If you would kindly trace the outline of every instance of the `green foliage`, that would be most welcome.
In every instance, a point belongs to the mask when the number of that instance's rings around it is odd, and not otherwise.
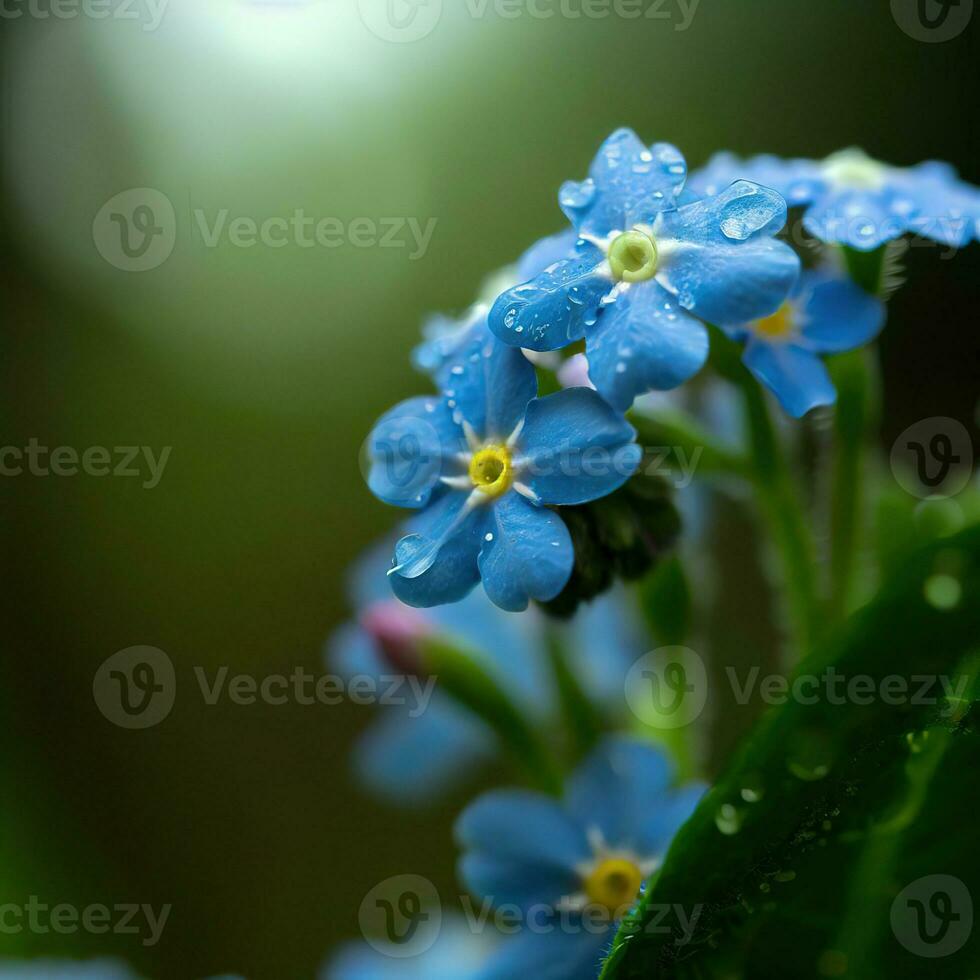
[[[901,890],[926,875],[945,874],[980,882],[980,853],[975,834],[950,835],[946,831],[950,810],[974,811],[980,799],[973,776],[980,758],[974,702],[980,627],[980,526],[973,527],[907,554],[876,599],[831,636],[800,666],[797,676],[823,677],[830,668],[848,680],[868,677],[876,696],[794,698],[764,718],[681,832],[635,913],[624,922],[602,976],[607,980],[650,980],[655,977],[784,976],[791,961],[793,977],[972,976],[978,968],[977,945],[969,942],[940,961],[920,958],[905,946],[891,920],[892,901]],[[954,569],[961,596],[951,608],[929,602],[927,585],[940,567]],[[885,678],[905,678],[906,697],[881,697]],[[950,681],[954,695],[933,701],[941,676]],[[927,697],[922,693],[923,679],[931,679]]]

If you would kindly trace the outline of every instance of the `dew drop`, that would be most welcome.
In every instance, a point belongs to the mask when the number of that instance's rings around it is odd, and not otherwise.
[[[744,818],[742,813],[734,806],[726,803],[719,807],[715,817],[715,822],[718,829],[721,833],[727,836],[731,836],[737,834],[741,828],[742,823]]]
[[[943,611],[948,611],[956,608],[960,603],[962,596],[962,587],[958,579],[951,575],[943,573],[937,573],[929,577],[924,584],[924,594],[927,602],[936,609]]]

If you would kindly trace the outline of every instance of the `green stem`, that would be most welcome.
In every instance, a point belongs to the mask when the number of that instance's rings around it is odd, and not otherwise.
[[[853,351],[833,358],[829,366],[838,394],[834,425],[835,439],[831,512],[831,573],[829,613],[832,620],[839,620],[851,612],[857,558],[859,547],[860,516],[865,504],[864,458],[875,418],[873,408],[876,398],[872,391],[872,369],[868,352]],[[873,252],[860,252],[847,247],[842,248],[842,256],[850,277],[861,288],[876,296],[882,291],[887,245]]]
[[[632,413],[630,419],[638,433],[638,441],[647,449],[668,450],[672,457],[684,454],[685,460],[677,460],[686,467],[693,467],[699,475],[748,475],[748,462],[740,455],[717,443],[706,430],[687,414],[679,411],[660,412],[654,417]]]
[[[831,544],[829,613],[833,620],[841,619],[852,610],[856,561],[859,548],[860,517],[865,498],[865,476],[864,459],[872,411],[869,357],[866,351],[854,351],[836,356],[829,366],[838,395],[834,424],[835,443],[831,498]]]
[[[719,374],[737,386],[743,395],[748,444],[750,449],[749,474],[755,489],[755,495],[781,560],[788,614],[798,657],[808,653],[818,631],[814,543],[801,503],[803,496],[795,482],[774,427],[765,397],[758,383],[742,362],[742,349],[719,329],[711,325],[711,364]]]
[[[422,654],[427,674],[436,677],[441,690],[486,723],[497,736],[517,767],[522,770],[536,788],[553,795],[560,795],[563,787],[562,775],[551,754],[524,716],[490,674],[480,666],[475,657],[456,645],[440,638],[428,638],[422,641]]]
[[[568,661],[566,645],[557,627],[550,623],[546,627],[545,641],[562,712],[563,720],[571,741],[571,745],[576,761],[586,756],[598,742],[605,726],[602,716],[593,701],[589,698]]]
[[[747,370],[742,370],[738,380],[744,399],[748,439],[751,449],[752,475],[757,497],[782,562],[788,610],[798,656],[803,656],[808,652],[818,631],[815,565],[813,542],[801,504],[802,494],[795,483],[773,424],[769,409],[759,385]]]

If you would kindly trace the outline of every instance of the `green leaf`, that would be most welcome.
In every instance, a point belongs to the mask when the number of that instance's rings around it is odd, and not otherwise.
[[[559,795],[562,789],[562,778],[546,746],[505,692],[487,671],[480,666],[477,657],[458,644],[436,637],[430,637],[420,641],[425,673],[437,678],[439,689],[483,721],[497,736],[517,767],[525,773],[531,783],[544,792]]]
[[[603,975],[606,980],[649,980],[658,976],[786,976],[786,961],[795,963],[793,976],[836,976],[851,949],[880,965],[881,954],[868,951],[865,932],[856,939],[846,935],[847,917],[861,907],[866,888],[878,889],[876,909],[904,884],[890,871],[881,882],[865,885],[851,873],[873,865],[861,859],[877,831],[908,806],[922,775],[910,776],[908,764],[920,732],[938,725],[953,739],[931,778],[955,787],[954,761],[977,753],[973,706],[954,699],[928,704],[918,678],[965,680],[962,664],[980,642],[980,527],[975,526],[927,547],[908,558],[878,596],[802,664],[796,675],[825,677],[831,669],[847,683],[865,677],[879,696],[820,697],[812,704],[799,697],[768,714],[680,833],[635,913],[623,922]],[[974,771],[959,770],[959,792],[939,804],[932,789],[901,831],[945,846],[944,861],[931,864],[936,873],[958,866],[980,870],[975,833],[956,838],[948,832],[949,800],[976,800]],[[940,566],[958,583],[959,601],[936,605],[925,597]],[[905,678],[905,698],[881,697],[885,678]],[[889,858],[908,860],[904,845],[890,848]],[[968,976],[959,966],[954,972],[927,975]],[[862,978],[873,975],[861,970],[845,974]],[[812,957],[808,973],[803,949]],[[928,810],[933,825],[922,825]],[[689,931],[681,926],[697,916]]]
[[[688,637],[691,619],[691,595],[688,580],[679,557],[673,555],[662,560],[646,577],[641,584],[641,604],[652,633],[659,645],[682,645]]]

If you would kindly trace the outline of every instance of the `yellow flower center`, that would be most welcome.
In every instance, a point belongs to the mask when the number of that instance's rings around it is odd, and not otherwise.
[[[824,175],[837,187],[858,190],[873,190],[881,186],[885,179],[886,167],[858,149],[853,148],[834,153],[824,161],[823,168]]]
[[[613,275],[617,280],[630,283],[649,280],[655,275],[658,264],[658,252],[656,244],[652,236],[637,228],[618,235],[609,245],[608,258]]]
[[[756,321],[754,327],[756,334],[768,339],[784,339],[794,332],[794,318],[793,309],[790,303],[786,302],[774,313],[769,316]]]
[[[469,476],[475,488],[492,497],[500,496],[509,489],[513,480],[512,461],[510,451],[503,445],[489,445],[474,454],[469,465]]]
[[[632,861],[622,858],[609,858],[599,862],[595,868],[588,876],[585,882],[585,891],[590,903],[606,908],[616,918],[621,917],[636,900],[643,882],[643,875],[639,867]]]

